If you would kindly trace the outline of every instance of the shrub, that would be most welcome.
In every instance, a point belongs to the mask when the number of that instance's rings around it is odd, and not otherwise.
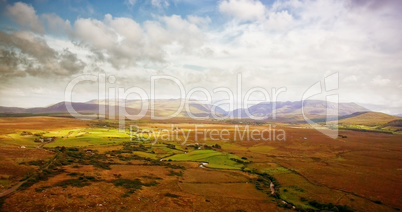
[[[70,173],[67,175],[74,177],[80,175],[81,175],[81,174],[74,172]]]
[[[182,171],[178,172],[173,171],[169,171],[171,172],[167,175],[170,176],[182,176],[183,175]]]
[[[320,203],[314,200],[309,202],[310,205],[320,210],[334,211],[345,212],[353,212],[354,210],[345,205],[334,205],[331,203],[326,204],[324,203]]]
[[[37,166],[41,166],[45,164],[45,161],[43,160],[37,160],[35,161],[29,161],[28,164],[30,165]]]
[[[41,192],[46,189],[49,188],[51,188],[51,186],[41,186],[43,187],[35,188],[36,193],[37,192]]]
[[[150,183],[143,184],[144,186],[149,187],[158,185],[159,184],[155,181],[154,181]]]
[[[167,148],[174,149],[176,149],[175,145],[173,144],[166,144],[167,146]]]
[[[221,146],[217,144],[213,145],[212,146],[212,147],[217,149],[221,149]]]
[[[29,135],[33,135],[31,132],[27,131],[22,131],[20,135],[22,136]]]
[[[181,197],[179,195],[168,193],[166,193],[165,196],[175,198]]]
[[[241,164],[248,164],[249,162],[248,161],[244,161],[236,158],[230,158],[230,160],[234,161]]]
[[[90,185],[91,184],[87,181],[89,180],[83,179],[67,179],[69,180],[65,180],[55,184],[55,186],[57,186],[65,188],[69,186],[76,187],[81,187],[79,188]]]
[[[204,149],[207,150],[211,150],[213,148],[207,145],[204,145]]]
[[[120,178],[112,181],[115,186],[118,186],[126,188],[134,191],[141,188],[142,186],[142,184],[140,180],[138,179],[132,180]]]
[[[96,167],[109,170],[110,168],[110,164],[98,161],[99,160],[92,160],[91,159],[90,164]]]

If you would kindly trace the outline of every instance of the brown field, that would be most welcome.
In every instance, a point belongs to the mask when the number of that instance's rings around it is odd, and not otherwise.
[[[217,211],[275,211],[292,210],[293,205],[298,210],[318,210],[311,202],[315,201],[322,204],[345,205],[355,211],[396,211],[402,208],[402,153],[402,135],[367,132],[345,131],[338,132],[344,137],[333,140],[313,129],[295,128],[286,124],[277,124],[274,130],[283,129],[286,133],[286,141],[258,141],[252,138],[236,139],[232,133],[226,136],[227,141],[203,140],[204,135],[194,133],[194,124],[183,122],[173,124],[177,128],[187,130],[189,138],[188,144],[196,143],[210,146],[218,143],[222,149],[211,149],[217,154],[228,154],[245,158],[249,161],[241,168],[232,169],[199,167],[201,160],[193,161],[158,161],[172,155],[185,155],[187,151],[198,151],[187,145],[181,146],[181,139],[167,142],[176,145],[176,149],[170,149],[161,142],[154,146],[145,142],[145,150],[136,150],[131,153],[116,153],[124,148],[121,143],[93,145],[79,147],[88,158],[97,153],[99,158],[84,160],[75,159],[58,166],[61,171],[35,183],[24,190],[17,190],[9,195],[2,197],[2,211],[32,211],[55,210],[74,211],[78,210],[101,211]],[[32,173],[40,172],[45,166],[29,165],[30,161],[50,161],[59,154],[56,150],[34,142],[31,137],[15,136],[24,131],[57,131],[78,129],[89,130],[95,121],[83,121],[66,118],[37,117],[27,118],[0,118],[0,148],[1,192],[15,185],[25,176],[30,177]],[[270,195],[269,187],[259,186],[263,172],[274,178],[275,188],[280,198]],[[127,193],[130,189],[113,184],[118,178],[132,181],[138,180],[144,185],[131,193]],[[208,121],[198,128],[234,131],[235,125]],[[173,129],[170,123],[135,123],[142,128],[150,131]],[[58,185],[69,179],[84,179],[85,184],[81,186],[68,185],[64,187]],[[263,125],[249,125],[250,129],[266,129]],[[224,159],[220,156],[216,160],[217,165]],[[155,159],[144,159],[148,154]],[[78,150],[67,150],[69,154]],[[101,164],[110,164],[106,168]],[[171,130],[170,134],[179,133]],[[241,125],[241,130],[247,126]],[[27,144],[27,148],[20,147]]]
[[[391,121],[400,119],[400,118],[386,114],[377,112],[366,112],[359,115],[352,117],[344,119],[342,119],[338,122],[341,124],[355,124],[370,125],[374,125],[385,124]]]
[[[0,192],[2,192],[12,185],[16,183],[29,173],[35,171],[38,167],[26,165],[29,161],[44,160],[48,160],[53,157],[53,153],[46,151],[42,149],[23,149],[12,147],[1,147],[0,150],[0,182],[1,180],[0,188]]]
[[[89,122],[89,121],[75,119],[71,118],[49,117],[10,117],[6,118],[0,118],[0,129],[3,130],[22,130],[20,129],[27,130],[46,130],[64,128],[72,128],[87,127]]]
[[[44,182],[38,183],[23,192],[18,192],[6,200],[3,209],[12,211],[19,210],[36,210],[41,207],[50,210],[62,210],[71,211],[79,209],[92,211],[105,210],[156,210],[171,211],[175,210],[194,211],[209,211],[218,209],[251,210],[276,209],[276,202],[268,201],[266,195],[256,190],[253,184],[247,182],[251,176],[242,173],[227,171],[222,172],[205,169],[200,169],[189,164],[188,167],[193,167],[185,170],[182,177],[168,175],[171,170],[161,167],[138,165],[122,165],[112,166],[110,170],[104,170],[86,166],[78,168],[66,167],[66,173],[78,173],[88,176],[94,176],[99,179],[105,180],[105,182],[97,182],[82,188],[75,188],[71,187],[63,188],[57,187],[46,188],[71,177],[66,174],[60,174]],[[113,174],[121,174],[120,178],[131,179],[140,179],[144,182],[157,180],[158,185],[154,187],[147,187],[127,197],[120,197],[125,193],[124,189],[117,188],[109,182],[117,178]],[[167,197],[167,193],[173,194],[180,197]],[[35,189],[47,188],[38,193]],[[201,178],[208,175],[208,179]]]

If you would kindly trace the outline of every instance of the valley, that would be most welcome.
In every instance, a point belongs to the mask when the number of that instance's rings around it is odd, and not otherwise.
[[[168,123],[147,120],[127,121],[127,125],[136,125],[135,132],[129,131],[128,126],[124,132],[119,132],[117,120],[79,120],[71,118],[38,116],[34,117],[0,117],[1,194],[17,185],[17,190],[0,197],[3,211],[17,211],[64,210],[115,211],[119,210],[196,211],[224,210],[229,211],[284,211],[288,210],[311,211],[326,210],[349,211],[398,211],[401,207],[401,167],[402,135],[350,130],[340,130],[338,139],[333,140],[315,130],[301,124],[277,123],[270,130],[285,130],[286,140],[263,141],[253,137],[234,140],[234,129],[248,127],[252,130],[268,129],[268,123],[248,124],[234,124],[221,121],[189,122],[185,119],[176,119]],[[209,140],[195,131],[196,126],[199,130],[214,129],[229,132],[223,140]],[[176,135],[177,140],[156,140],[154,131]],[[182,138],[186,135],[188,140],[184,144]]]
[[[329,212],[398,212],[402,209],[402,0],[224,0],[208,1],[170,0],[131,0],[109,1],[83,0],[0,0],[0,212],[101,212],[130,211],[175,212],[269,212],[274,211]]]

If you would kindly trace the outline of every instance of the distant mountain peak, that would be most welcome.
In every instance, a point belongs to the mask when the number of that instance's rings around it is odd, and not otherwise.
[[[336,104],[336,103],[317,100],[308,100],[304,101],[293,101],[275,102],[262,102],[252,106],[247,109],[251,115],[259,117],[272,117],[273,113],[279,118],[303,119],[302,112],[306,115],[313,118],[321,118],[330,114],[341,116],[346,116],[356,113],[360,113],[368,111],[367,109],[353,102],[343,103]],[[179,109],[181,101],[184,100],[190,109],[191,114],[196,114],[200,116],[208,116],[212,118],[211,110],[215,108],[215,111],[218,116],[224,116],[228,115],[235,118],[250,118],[245,109],[243,108],[234,110],[229,112],[219,107],[215,107],[212,104],[203,104],[196,100],[187,101],[183,99],[153,99],[155,112],[161,116],[168,114],[172,114]],[[0,107],[0,113],[30,113],[34,114],[63,113],[68,113],[65,100],[47,107],[37,108],[30,108],[26,109],[22,108]],[[105,105],[106,109],[113,107],[122,107],[121,103],[118,101],[99,100],[95,99],[83,103],[71,102],[73,108],[78,112],[97,114],[99,110],[99,105]],[[140,111],[143,103],[141,100],[126,100],[124,104],[127,110],[134,111]],[[178,115],[182,117],[187,117],[190,115],[184,110]],[[150,110],[150,105],[148,105],[148,110]]]

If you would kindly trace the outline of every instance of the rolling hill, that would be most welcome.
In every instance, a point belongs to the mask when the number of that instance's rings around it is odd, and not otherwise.
[[[354,103],[340,103],[337,106],[335,103],[316,100],[310,100],[302,102],[300,101],[289,102],[291,101],[271,103],[263,102],[252,106],[248,108],[250,114],[257,117],[269,117],[263,120],[270,120],[275,111],[277,121],[304,121],[302,110],[305,116],[311,119],[323,119],[328,115],[333,117],[346,116],[359,112],[364,112],[369,110]],[[85,114],[98,114],[101,105],[105,107],[105,113],[109,115],[109,112],[124,110],[131,115],[139,114],[143,105],[147,107],[146,116],[151,116],[151,109],[154,116],[163,117],[169,116],[175,114],[180,107],[181,99],[157,99],[153,101],[153,107],[152,109],[150,100],[145,101],[137,100],[126,100],[124,109],[122,102],[111,102],[103,100],[93,100],[86,102],[79,103],[73,102],[72,106],[78,113]],[[190,117],[191,114],[194,117],[206,117],[213,118],[211,110],[215,110],[217,116],[222,117],[228,115],[233,118],[250,119],[245,109],[239,109],[228,112],[221,108],[210,104],[203,104],[192,99],[191,101],[184,101],[184,109],[174,117]],[[69,114],[66,106],[66,102],[62,102],[46,107],[28,108],[28,109],[13,107],[0,107],[0,114]],[[189,112],[187,112],[187,107]]]
[[[146,116],[150,116],[151,112],[150,101],[144,102],[137,100],[127,100],[125,103],[125,108],[121,107],[122,104],[118,104],[117,102],[107,102],[104,100],[99,101],[97,100],[91,100],[91,101],[79,103],[74,102],[70,103],[76,112],[84,114],[98,114],[101,104],[105,109],[105,113],[109,115],[109,111],[114,110],[117,115],[119,110],[124,110],[131,115],[137,115],[141,110],[143,103],[145,108],[147,103],[148,103],[148,109],[146,112]],[[66,107],[66,102],[59,102],[59,103],[45,107],[30,108],[6,107],[0,107],[0,114],[68,114],[68,111]],[[211,112],[213,105],[199,103],[196,101],[185,101],[183,110],[179,113],[178,113],[176,117],[190,117],[189,113],[196,117],[206,117],[204,116],[212,117]],[[180,108],[180,99],[159,99],[154,101],[154,115],[160,117],[172,115]],[[215,110],[217,116],[222,116],[228,113],[220,107],[216,107]],[[187,112],[186,107],[188,107],[189,114]]]
[[[303,120],[302,110],[308,118],[324,118],[327,114],[335,116],[338,114],[338,116],[343,116],[352,114],[358,112],[368,111],[367,109],[358,105],[354,103],[339,103],[338,106],[334,103],[317,100],[308,100],[303,102],[299,101],[289,102],[291,101],[283,102],[278,102],[274,103],[270,102],[263,102],[252,106],[248,108],[248,112],[252,115],[258,117],[265,117],[272,118],[274,112],[277,117],[282,118],[287,118],[291,117],[294,119]],[[235,117],[247,118],[249,117],[245,109],[237,109],[230,113]]]
[[[354,113],[348,116],[343,117],[339,120],[339,124],[350,125],[367,125],[369,126],[384,125],[397,120],[400,120],[401,118],[383,113],[378,112],[374,112],[368,111],[370,112],[360,112]]]

